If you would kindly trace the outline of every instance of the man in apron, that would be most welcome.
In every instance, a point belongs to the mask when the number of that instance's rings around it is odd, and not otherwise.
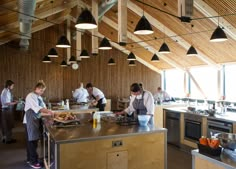
[[[130,88],[131,92],[131,97],[129,107],[124,110],[124,111],[116,113],[118,114],[122,114],[126,113],[129,115],[135,115],[133,116],[140,115],[144,115],[148,114],[152,116],[150,119],[149,123],[152,124],[153,124],[153,117],[155,108],[154,104],[154,100],[152,94],[148,91],[142,89],[138,83],[133,83]]]

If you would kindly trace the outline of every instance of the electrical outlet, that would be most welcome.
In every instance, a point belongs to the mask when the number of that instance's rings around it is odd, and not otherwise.
[[[112,141],[112,147],[118,147],[123,145],[123,144],[122,140],[115,140],[117,141]]]

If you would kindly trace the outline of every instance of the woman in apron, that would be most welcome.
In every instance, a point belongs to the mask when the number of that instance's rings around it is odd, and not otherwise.
[[[132,95],[130,100],[129,107],[124,110],[124,111],[116,113],[117,114],[122,114],[126,113],[129,115],[137,115],[143,115],[150,114],[152,117],[149,122],[151,124],[153,124],[154,106],[154,100],[152,95],[149,91],[143,90],[141,86],[137,83],[133,83],[130,88],[131,92],[131,96]]]
[[[38,156],[37,151],[38,141],[42,136],[42,131],[41,116],[51,115],[53,114],[50,110],[46,109],[46,107],[41,96],[44,92],[46,88],[46,86],[43,81],[39,81],[36,85],[33,92],[29,93],[26,98],[25,105],[25,112],[24,119],[23,123],[26,124],[27,139],[27,159],[28,157],[27,162],[29,159],[29,165],[33,168],[41,168],[41,166],[38,161]]]

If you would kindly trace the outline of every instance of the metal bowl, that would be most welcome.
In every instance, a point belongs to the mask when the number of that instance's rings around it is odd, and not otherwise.
[[[221,134],[217,134],[216,136],[220,141],[220,145],[224,148],[234,150],[236,149],[236,134],[230,133],[219,133]]]

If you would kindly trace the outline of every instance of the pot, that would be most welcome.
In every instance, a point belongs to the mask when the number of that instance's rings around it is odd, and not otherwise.
[[[220,145],[224,148],[234,150],[236,150],[236,134],[230,133],[219,133],[221,134],[217,134],[216,136],[220,141]]]

